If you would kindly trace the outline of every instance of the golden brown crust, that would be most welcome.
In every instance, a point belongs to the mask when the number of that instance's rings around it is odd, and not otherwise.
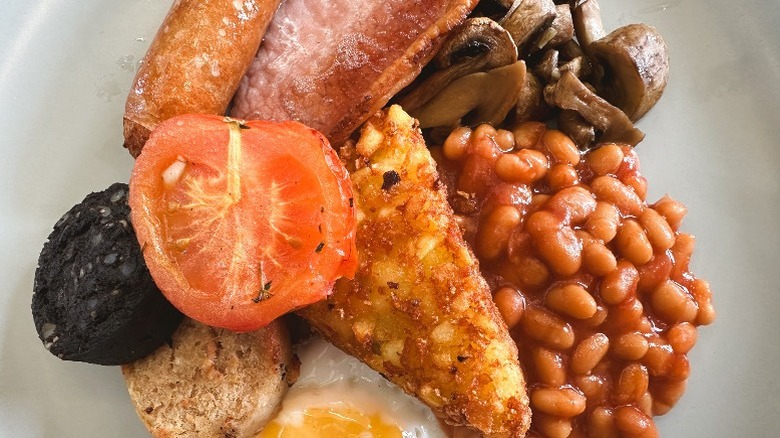
[[[415,122],[399,108],[395,106],[367,121],[357,146],[346,147],[342,154],[351,170],[358,216],[357,243],[361,263],[355,279],[338,281],[334,293],[326,300],[298,312],[336,346],[357,357],[427,404],[450,424],[473,427],[487,436],[522,436],[530,424],[530,414],[523,376],[517,358],[517,349],[492,301],[487,285],[479,272],[477,261],[462,239],[433,162]]]
[[[173,116],[189,113],[224,114],[240,80],[246,72],[259,46],[266,28],[279,4],[280,0],[178,0],[173,5],[146,54],[136,75],[126,102],[124,122],[125,146],[135,158],[141,151],[150,131],[159,123]]]

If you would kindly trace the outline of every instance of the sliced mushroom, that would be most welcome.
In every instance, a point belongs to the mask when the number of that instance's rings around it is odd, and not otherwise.
[[[527,71],[524,78],[524,82],[516,105],[514,121],[519,122],[533,120],[542,120],[550,113],[550,108],[545,101],[543,97],[544,84],[531,72]]]
[[[558,80],[560,76],[559,66],[559,52],[555,49],[547,49],[541,56],[533,65],[532,70],[540,79],[546,83],[552,82]]]
[[[557,125],[559,129],[570,137],[581,150],[587,150],[595,143],[596,137],[595,127],[573,110],[561,110],[558,116]]]
[[[577,0],[573,8],[573,18],[576,35],[580,45],[586,52],[589,52],[589,46],[594,42],[604,37],[606,34],[601,17],[600,11],[600,7],[597,0]]]
[[[510,9],[512,6],[514,2],[513,0],[495,0],[495,2],[506,9]]]
[[[411,111],[423,105],[450,84],[454,80],[472,73],[489,70],[514,63],[518,56],[517,49],[509,32],[494,21],[485,17],[467,19],[463,27],[446,41],[435,57],[432,64],[436,69],[433,73],[421,82],[413,86],[410,92],[399,99],[398,103],[407,111]]]
[[[634,123],[650,110],[660,98],[667,84],[669,69],[669,59],[666,43],[654,27],[643,24],[632,24],[617,29],[605,37],[591,44],[590,48],[592,56],[601,67],[601,76],[596,78],[604,96],[609,102],[622,109]]]
[[[574,6],[573,18],[577,37],[582,47],[596,66],[594,73],[595,83],[601,94],[612,104],[622,109],[634,123],[650,110],[660,98],[668,80],[669,61],[666,44],[661,36],[653,27],[643,24],[633,24],[622,27],[606,35],[600,14],[600,8],[596,0],[582,0]]]
[[[602,132],[600,141],[611,141],[627,143],[635,147],[644,137],[644,133],[634,127],[631,121],[625,113],[602,98],[586,87],[570,70],[562,73],[560,80],[554,84],[548,85],[545,89],[545,99],[561,109],[574,110],[597,129]]]
[[[556,47],[564,43],[573,39],[574,35],[574,29],[573,20],[571,12],[571,8],[566,4],[555,6],[556,15],[548,28],[544,30],[541,34],[535,41],[533,45],[535,49],[542,49],[546,47]]]
[[[566,62],[559,67],[559,74],[566,71],[570,71],[579,78],[588,77],[591,73],[591,65],[585,56],[578,56]]]
[[[531,43],[544,29],[548,28],[556,16],[555,4],[550,0],[515,0],[512,6],[504,17],[499,22],[512,36],[519,51],[524,52],[527,45]]]
[[[419,120],[421,128],[462,125],[474,125],[482,123],[499,124],[505,119],[509,111],[517,102],[527,69],[523,60],[514,63],[485,72],[479,72],[464,76],[452,82],[438,94],[422,106],[408,112],[414,117]]]
[[[564,43],[557,48],[561,54],[562,59],[566,60],[570,60],[579,57],[585,57],[585,53],[580,46],[575,40],[571,40]]]

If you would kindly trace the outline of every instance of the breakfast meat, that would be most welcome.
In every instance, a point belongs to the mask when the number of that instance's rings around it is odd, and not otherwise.
[[[488,436],[522,436],[528,427],[530,418],[524,378],[517,359],[518,352],[493,302],[476,260],[463,241],[431,157],[415,121],[396,105],[367,121],[358,144],[347,143],[341,154],[351,171],[358,219],[357,243],[360,265],[354,280],[338,280],[330,298],[298,311],[327,339],[348,353],[358,358],[425,403],[450,424],[468,426]]]
[[[592,437],[654,437],[659,434],[651,417],[667,413],[683,395],[690,370],[687,354],[695,344],[699,326],[713,323],[715,315],[709,283],[693,275],[689,267],[694,245],[693,236],[680,231],[686,207],[666,196],[653,204],[646,202],[647,180],[642,176],[636,151],[626,144],[604,143],[583,154],[569,137],[538,122],[523,122],[500,130],[487,125],[457,128],[440,146],[432,149],[466,240],[472,245],[497,306],[509,326],[525,368],[533,418],[529,437],[587,436]]]
[[[241,83],[233,103],[231,115],[241,119],[284,120],[289,119],[299,121],[325,134],[334,145],[339,145],[363,122],[388,102],[391,97],[412,80],[440,46],[448,32],[461,23],[476,4],[474,0],[423,1],[411,2],[400,0],[364,2],[317,0],[289,0],[284,2],[274,17],[255,60]]]
[[[138,414],[154,438],[187,437],[214,438],[240,438],[255,437],[276,411],[289,386],[294,382],[299,368],[293,357],[286,327],[278,320],[258,331],[239,333],[207,326],[186,318],[174,335],[170,345],[163,346],[151,355],[122,367],[130,397],[136,408]]]
[[[136,75],[126,102],[124,121],[124,145],[134,157],[138,156],[152,129],[161,122],[176,115],[195,113],[223,115],[241,79],[247,70],[259,46],[266,28],[281,0],[177,0],[173,5],[144,58]]]
[[[130,210],[127,203],[128,189],[127,184],[117,183],[103,191],[90,194],[80,203],[71,208],[56,224],[41,252],[35,276],[32,310],[35,327],[45,347],[53,354],[61,359],[111,365],[127,363],[145,356],[167,341],[183,317],[163,296],[152,279],[146,267],[129,218]]]

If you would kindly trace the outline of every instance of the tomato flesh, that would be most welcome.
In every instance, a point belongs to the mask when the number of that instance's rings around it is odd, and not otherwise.
[[[133,223],[149,269],[155,281],[169,300],[186,315],[201,322],[238,331],[246,331],[263,327],[280,315],[327,297],[336,278],[353,275],[357,265],[355,246],[355,215],[352,203],[352,191],[347,172],[322,134],[297,122],[241,122],[216,116],[186,115],[168,120],[155,129],[135,164],[130,183],[130,203]]]

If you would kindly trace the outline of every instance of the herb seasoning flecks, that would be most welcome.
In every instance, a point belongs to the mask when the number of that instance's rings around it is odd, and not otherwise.
[[[252,302],[258,303],[269,298],[273,296],[270,292],[271,284],[272,286],[272,281],[268,281],[268,282],[264,284],[262,288],[258,291],[258,293],[257,297],[253,298]]]

